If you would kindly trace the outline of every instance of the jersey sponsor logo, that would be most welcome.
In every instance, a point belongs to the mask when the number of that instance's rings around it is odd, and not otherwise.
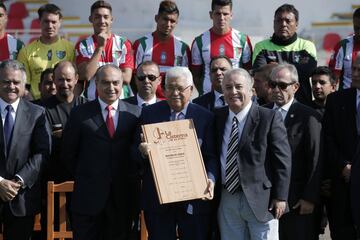
[[[294,54],[294,58],[293,58],[295,63],[299,63],[300,61],[300,55],[298,54]]]
[[[219,49],[219,56],[224,56],[225,54],[225,49],[224,44],[220,44]]]
[[[52,57],[52,50],[48,50],[47,55],[48,62],[49,61],[51,61]]]
[[[59,59],[63,59],[66,55],[66,51],[56,51],[56,55]]]
[[[167,55],[166,57],[166,52],[164,51],[162,51],[160,56],[160,60],[161,64],[165,64],[166,63]]]

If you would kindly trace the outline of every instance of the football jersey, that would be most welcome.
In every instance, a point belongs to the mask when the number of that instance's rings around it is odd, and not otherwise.
[[[99,58],[98,67],[108,64],[113,64],[117,66],[122,69],[125,68],[129,68],[133,69],[134,62],[131,50],[131,45],[130,41],[125,38],[118,35],[112,34],[110,39],[106,41],[106,44],[104,50],[100,59]],[[94,34],[79,42],[78,42],[75,48],[76,52],[76,61],[77,65],[83,62],[88,62],[93,55],[97,46],[97,40]],[[90,100],[94,100],[97,96],[96,91],[95,80],[94,76],[88,83],[85,93],[85,96]],[[121,98],[125,98],[131,96],[131,90],[129,86],[125,85],[124,84]]]
[[[174,36],[165,41],[159,41],[155,32],[153,32],[135,41],[134,46],[134,51],[135,67],[137,68],[142,62],[147,61],[153,61],[159,65],[161,75],[164,80],[165,73],[168,69],[174,66],[188,66],[191,59],[190,54],[190,50],[189,46],[178,37]],[[156,94],[158,98],[164,98],[161,86],[161,83],[156,90]]]
[[[11,59],[12,60],[16,60],[17,58],[17,56],[21,48],[24,47],[24,43],[21,41],[12,36],[12,35],[5,33],[4,37],[0,39],[0,61]]]
[[[192,44],[191,54],[192,58],[192,67],[203,67],[204,73],[203,80],[202,89],[198,89],[199,93],[203,94],[211,91],[210,70],[210,62],[213,57],[220,56],[227,56],[231,60],[233,68],[237,68],[241,67],[247,69],[251,69],[252,50],[252,46],[250,40],[248,36],[235,29],[232,29],[227,33],[223,35],[219,35],[215,33],[210,29],[199,36],[195,38]]]
[[[41,74],[45,69],[54,67],[56,63],[66,60],[71,61],[75,61],[74,47],[72,43],[65,39],[59,38],[55,43],[49,44],[45,44],[40,41],[40,39],[34,41],[20,50],[18,57],[18,61],[22,62],[25,67],[27,75],[27,81],[31,86],[31,92],[34,98],[37,99],[40,97],[40,93],[38,89],[38,85],[40,81]]]
[[[354,60],[356,56],[360,51],[360,43],[354,43],[354,36],[349,36],[338,43],[335,47],[329,62],[329,68],[338,76],[340,81],[339,84],[339,89],[345,89],[351,87],[352,77],[352,65]]]

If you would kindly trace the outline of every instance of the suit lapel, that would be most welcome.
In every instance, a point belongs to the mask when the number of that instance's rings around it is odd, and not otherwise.
[[[345,101],[344,104],[342,108],[346,110],[340,115],[344,118],[345,118],[343,122],[347,122],[349,124],[346,126],[343,127],[349,128],[349,133],[353,134],[352,135],[352,139],[357,139],[357,132],[356,117],[357,113],[356,104],[356,94],[357,92],[355,88],[352,88],[350,94],[346,95],[348,96],[346,103]]]
[[[298,104],[297,100],[294,99],[293,103],[292,103],[286,116],[284,120],[285,127],[288,129],[289,126],[292,126],[293,122],[296,118]]]
[[[3,129],[3,125],[1,122],[0,127],[0,159],[5,161],[5,160],[7,156],[5,145],[5,139]],[[0,109],[1,112],[3,110],[1,109]]]
[[[210,94],[210,111],[214,111],[213,110],[215,107],[215,94],[213,90]]]
[[[251,137],[250,137],[254,131],[259,120],[259,116],[258,107],[257,105],[253,103],[248,114],[241,136],[239,144],[239,151],[240,151],[247,141],[251,139]]]
[[[99,136],[107,138],[110,138],[105,121],[104,120],[102,115],[102,111],[101,106],[97,98],[93,103],[93,110],[94,114],[92,118],[93,122],[95,123],[98,128],[97,132]]]

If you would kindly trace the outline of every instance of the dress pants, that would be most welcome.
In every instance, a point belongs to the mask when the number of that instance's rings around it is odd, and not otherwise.
[[[254,214],[249,205],[244,193],[240,190],[239,190],[233,194],[229,193],[226,189],[222,189],[220,205],[218,211],[218,218],[220,230],[221,240],[232,240],[236,239],[247,240],[278,240],[278,219],[273,219],[267,222],[259,222],[256,218]]]

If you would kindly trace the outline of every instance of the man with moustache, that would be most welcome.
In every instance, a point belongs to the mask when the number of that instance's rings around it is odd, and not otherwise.
[[[271,98],[270,89],[268,85],[268,81],[270,80],[270,74],[272,70],[277,64],[267,64],[253,70],[254,87],[256,94],[256,102],[261,106],[268,103],[272,102]]]
[[[211,91],[210,70],[210,62],[213,57],[218,56],[226,56],[231,60],[233,68],[237,68],[241,67],[249,70],[251,69],[252,49],[250,38],[245,34],[231,27],[232,13],[232,0],[211,0],[211,11],[208,13],[212,21],[212,27],[207,31],[196,37],[193,42],[191,51],[192,63],[192,73],[194,77],[194,82],[200,96],[201,95]]]
[[[211,111],[212,111],[216,108],[222,107],[226,105],[222,91],[221,85],[223,80],[225,71],[226,71],[232,68],[232,64],[230,59],[225,56],[215,56],[210,62],[210,78],[212,86],[212,90],[209,92],[193,100],[193,103],[199,104],[199,105],[204,107]]]
[[[228,106],[215,110],[217,139],[217,149],[220,154],[222,191],[220,205],[218,211],[218,218],[222,240],[247,239],[258,240],[269,239],[278,239],[278,219],[285,213],[290,181],[291,163],[291,153],[285,130],[280,113],[261,107],[251,101],[253,93],[253,80],[246,70],[240,68],[226,71],[222,85],[223,93]]]
[[[156,27],[155,31],[144,36],[134,42],[134,54],[135,68],[137,68],[142,62],[151,60],[159,65],[161,75],[161,79],[162,84],[165,76],[165,72],[171,67],[176,66],[189,66],[191,61],[190,56],[190,50],[187,44],[178,37],[173,34],[178,21],[179,15],[179,10],[175,2],[170,0],[165,0],[160,2],[158,12],[155,16]],[[162,91],[161,83],[156,90],[156,96],[162,99],[164,98],[163,89]]]
[[[299,83],[298,74],[295,66],[290,64],[279,64],[271,72],[269,84],[273,103],[266,106],[275,110],[281,113],[287,131],[287,135],[291,150],[292,162],[291,177],[288,200],[290,211],[283,216],[279,222],[279,234],[280,240],[291,240],[295,239],[304,240],[313,240],[315,235],[314,210],[315,204],[319,203],[321,176],[321,143],[321,122],[320,115],[313,109],[298,102],[294,97],[296,92],[299,88]]]
[[[149,239],[158,240],[176,239],[176,230],[183,240],[207,240],[210,228],[211,199],[214,193],[214,185],[218,175],[218,163],[216,159],[214,140],[213,123],[213,114],[209,111],[189,101],[193,90],[193,84],[192,75],[189,69],[185,67],[173,67],[166,72],[164,93],[167,101],[162,101],[143,108],[140,119],[140,125],[185,119],[192,119],[194,124],[208,178],[208,186],[203,192],[209,196],[206,200],[200,200],[202,199],[165,204],[160,204],[156,189],[155,184],[148,157],[149,151],[149,147],[147,143],[141,143],[140,136],[140,129],[138,130],[135,150],[139,147],[139,151],[134,151],[134,156],[136,156],[142,175],[142,189],[141,198]]]
[[[273,24],[274,32],[272,37],[257,43],[254,48],[254,52],[252,61],[254,70],[266,64],[275,62],[278,63],[287,63],[294,64],[297,69],[299,76],[300,87],[296,94],[296,99],[302,103],[310,105],[312,100],[311,89],[309,78],[312,72],[316,68],[317,62],[316,49],[314,44],[307,40],[298,37],[297,32],[299,21],[299,12],[292,4],[284,4],[275,10]]]
[[[122,90],[121,98],[126,98],[131,96],[131,90],[129,85],[132,77],[132,72],[134,63],[133,60],[132,49],[130,41],[124,37],[113,33],[111,29],[113,21],[112,8],[111,3],[100,0],[93,3],[91,7],[89,19],[93,26],[94,34],[79,42],[75,45],[76,55],[76,61],[79,71],[79,79],[85,82],[86,87],[85,91],[85,95],[89,100],[93,100],[97,98],[95,79],[94,77],[96,72],[99,67],[108,64],[113,64],[119,67],[122,72],[124,83]]]
[[[47,99],[52,96],[56,94],[56,89],[55,85],[53,81],[53,68],[46,68],[41,74],[40,78],[40,82],[38,86],[40,93],[40,98],[36,100],[32,101],[35,104],[40,105],[42,106]]]
[[[360,54],[355,57],[352,67],[352,75],[351,88],[335,92],[329,95],[327,99],[323,121],[323,128],[325,141],[324,150],[325,159],[324,163],[327,169],[329,169],[328,173],[331,179],[331,183],[330,210],[328,214],[329,225],[332,239],[336,240],[341,239],[357,239],[356,231],[354,227],[353,212],[355,213],[356,221],[358,221],[358,202],[351,201],[358,198],[358,189],[355,190],[350,199],[350,186],[352,179],[352,170],[353,164],[358,162],[355,153],[359,145],[360,125]]]
[[[132,104],[137,105],[141,107],[147,106],[155,103],[160,100],[156,96],[156,91],[159,86],[161,82],[160,70],[158,65],[152,61],[145,61],[139,65],[136,71],[135,79],[135,83],[137,88],[137,94],[129,98],[123,100]]]

